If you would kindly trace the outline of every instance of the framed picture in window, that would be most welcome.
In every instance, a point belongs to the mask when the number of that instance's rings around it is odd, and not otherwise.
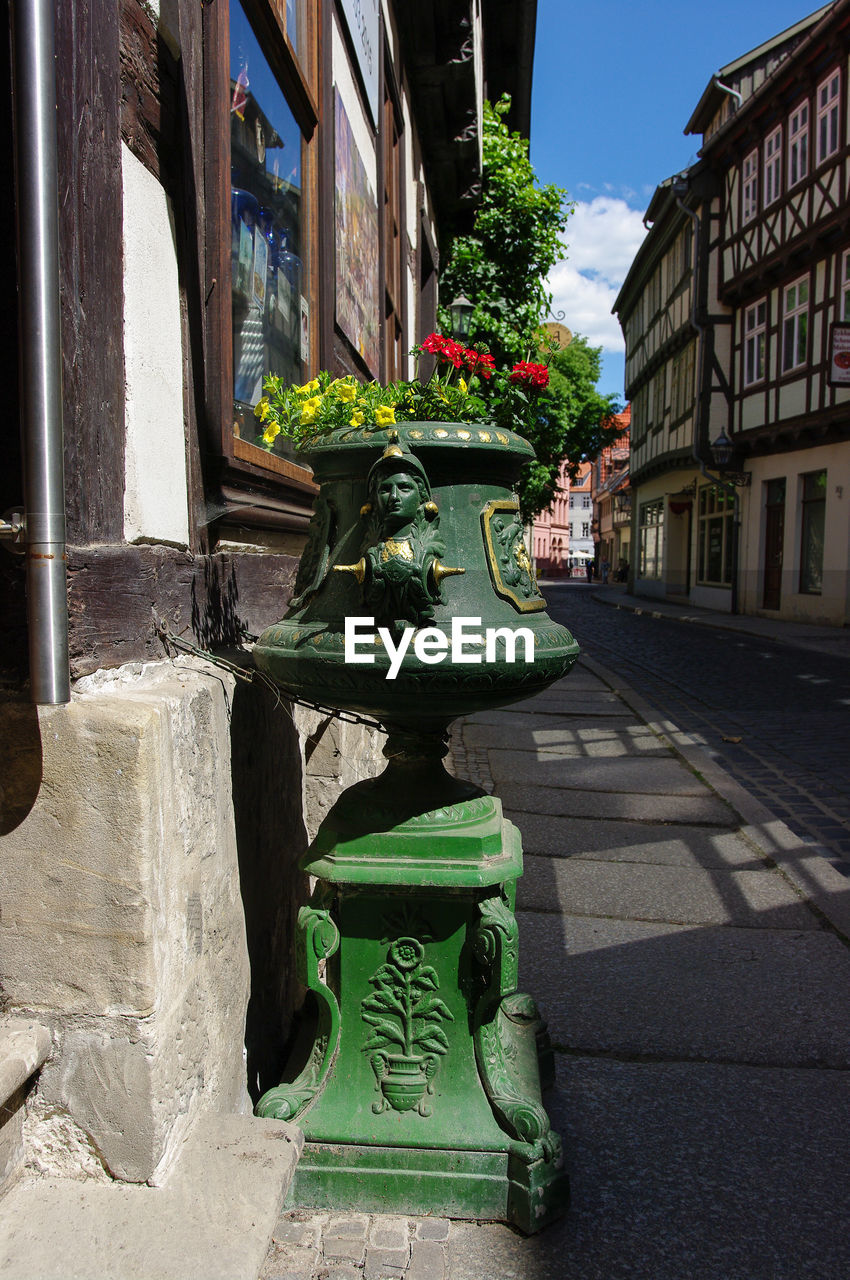
[[[833,386],[850,386],[850,323],[836,322],[830,326],[829,341],[829,356],[828,383]]]

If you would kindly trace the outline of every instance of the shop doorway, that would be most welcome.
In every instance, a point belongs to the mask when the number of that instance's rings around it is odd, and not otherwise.
[[[783,560],[784,528],[786,488],[785,478],[768,481],[766,485],[766,513],[764,555],[764,580],[762,608],[774,610],[780,609]]]

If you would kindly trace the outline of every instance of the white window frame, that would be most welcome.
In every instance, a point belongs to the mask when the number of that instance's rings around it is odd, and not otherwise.
[[[755,217],[758,209],[758,149],[756,148],[744,158],[742,166],[742,223],[747,223]]]
[[[809,104],[807,99],[798,104],[789,116],[788,129],[788,187],[791,188],[804,179],[808,174]]]
[[[808,328],[810,285],[808,274],[786,285],[783,290],[783,321],[782,372],[786,373],[803,366],[806,362],[808,351]]]
[[[818,87],[816,97],[817,119],[817,163],[822,163],[836,153],[839,148],[840,118],[840,93],[841,77],[839,69],[835,69]]]
[[[763,202],[765,207],[775,202],[781,193],[782,175],[782,126],[778,126],[766,138],[764,144],[764,153]]]
[[[767,299],[763,298],[744,309],[743,356],[743,387],[750,387],[764,380],[766,372]]]

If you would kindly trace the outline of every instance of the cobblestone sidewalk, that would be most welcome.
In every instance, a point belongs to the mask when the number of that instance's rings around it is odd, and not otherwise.
[[[271,1246],[259,1280],[444,1280],[447,1275],[447,1250],[450,1228],[449,1220],[435,1218],[415,1219],[384,1215],[314,1213],[302,1210],[294,1210],[281,1216],[273,1234]]]

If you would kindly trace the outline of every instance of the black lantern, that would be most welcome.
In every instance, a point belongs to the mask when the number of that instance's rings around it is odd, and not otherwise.
[[[733,452],[733,445],[731,440],[722,428],[719,434],[710,446],[713,459],[715,464],[720,471],[724,471],[728,466],[731,460]]]
[[[465,295],[459,294],[451,303],[449,308],[451,316],[453,337],[457,340],[464,341],[469,337],[474,306]]]

